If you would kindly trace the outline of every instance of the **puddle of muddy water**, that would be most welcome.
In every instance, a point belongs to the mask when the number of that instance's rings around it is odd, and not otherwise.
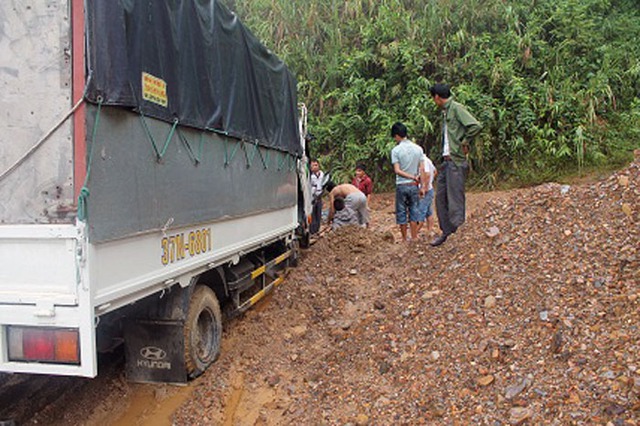
[[[171,426],[173,413],[190,397],[194,389],[193,385],[185,386],[157,385],[147,384],[132,385],[132,395],[128,398],[130,402],[126,410],[110,425],[115,426]]]
[[[185,386],[154,384],[130,384],[131,393],[127,397],[127,406],[110,425],[115,426],[171,426],[174,412],[189,399],[197,384],[197,380]],[[236,378],[232,387],[233,391],[228,398],[224,415],[224,425],[232,425],[239,418],[257,418],[257,412],[254,414],[255,409],[248,409],[244,407],[243,400],[245,398],[244,377],[241,373]],[[253,313],[260,312],[268,307],[274,293],[270,293],[252,308]],[[222,354],[228,351],[234,342],[223,338],[222,345]]]
[[[225,421],[223,426],[231,426],[235,423],[233,422],[239,407],[244,391],[244,377],[241,373],[235,377],[234,383],[233,381],[232,386],[232,392],[230,396],[227,401],[224,414]]]

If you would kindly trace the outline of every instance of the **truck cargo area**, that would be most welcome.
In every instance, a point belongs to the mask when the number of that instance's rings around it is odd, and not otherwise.
[[[72,0],[21,7],[0,4],[0,22],[12,43],[0,43],[0,68],[13,70],[0,75],[0,84],[8,90],[2,96],[0,178],[0,283],[0,371],[95,377],[98,373],[97,352],[125,342],[130,380],[182,382],[201,374],[219,355],[223,315],[240,316],[282,282],[281,270],[297,261],[299,242],[308,240],[307,222],[310,206],[305,138],[307,110],[297,104],[296,81],[284,63],[258,41],[220,1],[180,2],[170,8],[155,2],[89,2]]]

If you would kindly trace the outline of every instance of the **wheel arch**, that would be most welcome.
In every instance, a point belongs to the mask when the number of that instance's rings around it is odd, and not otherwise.
[[[219,266],[205,272],[194,278],[190,286],[192,293],[197,285],[205,285],[213,290],[220,304],[224,304],[229,297],[229,291],[226,280],[223,266]]]

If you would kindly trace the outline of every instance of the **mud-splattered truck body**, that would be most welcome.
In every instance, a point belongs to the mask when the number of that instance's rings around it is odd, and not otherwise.
[[[182,381],[199,374],[218,356],[222,308],[231,313],[243,312],[282,280],[276,270],[294,259],[298,237],[304,235],[309,203],[303,129],[296,98],[295,81],[284,63],[258,42],[233,14],[215,0],[150,2],[61,0],[0,2],[0,310],[0,371],[89,376],[97,375],[97,352],[124,338],[129,376],[136,380]]]

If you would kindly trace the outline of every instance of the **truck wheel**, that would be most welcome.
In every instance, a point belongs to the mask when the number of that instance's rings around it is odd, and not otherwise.
[[[302,226],[304,225],[299,225],[297,229],[296,228],[297,239],[299,243],[299,247],[305,249],[309,248],[310,246],[310,233],[308,227]]]
[[[290,258],[289,256],[289,261],[288,265],[292,267],[296,267],[299,265],[300,251],[300,243],[296,240],[294,240],[290,248],[292,252]]]
[[[184,327],[184,345],[186,372],[189,378],[197,378],[202,372],[219,357],[222,331],[221,311],[215,293],[208,287],[204,285],[198,285],[192,294]]]

